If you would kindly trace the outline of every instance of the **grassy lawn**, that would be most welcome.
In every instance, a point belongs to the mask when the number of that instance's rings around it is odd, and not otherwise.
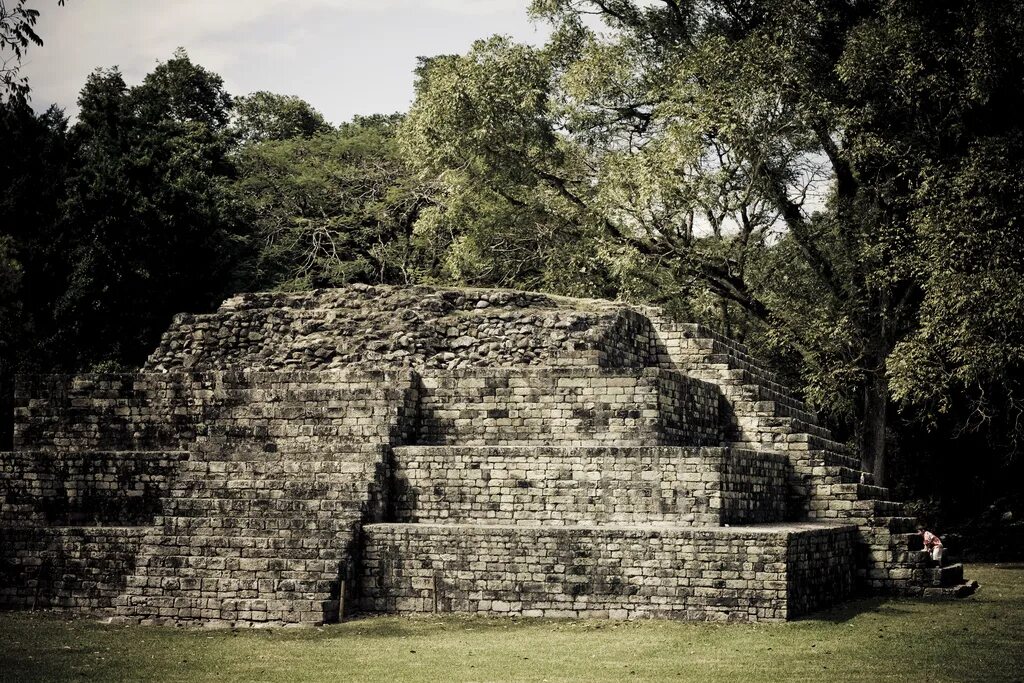
[[[691,680],[762,681],[819,680],[1024,681],[1024,565],[970,565],[967,574],[983,584],[978,594],[965,600],[942,602],[915,600],[863,600],[795,622],[773,625],[716,625],[653,621],[633,622],[536,620],[487,618],[372,618],[310,630],[220,631],[166,627],[112,627],[50,613],[0,613],[0,680],[318,681],[326,680],[557,681],[656,681]]]

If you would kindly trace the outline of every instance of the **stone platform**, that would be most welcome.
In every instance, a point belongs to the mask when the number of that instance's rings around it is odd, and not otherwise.
[[[21,377],[16,392],[15,451],[0,454],[0,608],[59,606],[145,623],[316,624],[357,613],[458,612],[632,618],[648,616],[709,620],[782,620],[818,609],[856,593],[958,595],[971,591],[960,566],[932,568],[911,519],[797,399],[739,345],[697,325],[672,322],[655,309],[508,291],[356,286],[308,293],[241,295],[211,314],[178,316],[140,373]]]
[[[466,613],[544,617],[578,617],[628,619],[654,617],[714,621],[774,621],[790,619],[848,597],[853,592],[856,527],[823,523],[792,525],[755,525],[732,528],[641,524],[635,525],[537,526],[418,523],[367,525],[359,605],[362,611],[385,614]]]

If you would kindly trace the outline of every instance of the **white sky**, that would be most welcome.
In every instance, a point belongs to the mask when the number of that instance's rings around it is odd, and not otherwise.
[[[55,102],[73,117],[77,111],[76,98],[88,74],[97,67],[120,66],[128,85],[137,84],[158,62],[170,58],[177,47],[184,47],[195,62],[219,74],[233,96],[263,90],[304,98],[335,123],[348,120],[354,115],[406,111],[412,99],[416,57],[465,52],[474,40],[498,33],[529,43],[542,43],[548,34],[545,26],[532,24],[527,17],[527,0],[66,0],[65,7],[57,7],[57,0],[31,0],[27,4],[42,13],[36,28],[46,45],[30,48],[21,73],[29,78],[34,108],[42,109]]]

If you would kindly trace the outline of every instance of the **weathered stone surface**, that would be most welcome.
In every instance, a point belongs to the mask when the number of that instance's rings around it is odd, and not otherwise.
[[[3,525],[0,530],[0,606],[7,608],[32,609],[52,607],[77,610],[85,612],[109,611],[124,592],[129,574],[133,571],[141,539],[147,527],[11,527]]]
[[[178,316],[147,363],[146,370],[219,370],[233,367],[274,371],[291,367],[318,369],[358,366],[383,367],[456,368],[494,366],[563,366],[586,365],[640,367],[650,364],[652,338],[648,321],[626,307],[605,301],[568,299],[527,292],[354,285],[348,288],[292,294],[246,294],[227,300],[215,314]]]
[[[543,447],[409,446],[395,449],[396,517],[397,522],[549,525],[630,524],[673,526],[718,526],[782,521],[785,513],[785,487],[787,460],[782,455],[715,448],[641,447]]]
[[[167,495],[182,463],[189,456],[185,451],[163,452],[104,452],[84,451],[71,454],[59,454],[52,451],[17,451],[0,455],[0,524],[5,527],[84,526],[103,524],[150,524],[161,509],[161,498]]]
[[[581,368],[482,368],[448,372],[424,371],[420,373],[420,423],[418,441],[422,443],[463,443],[469,445],[557,444],[584,446],[612,445],[719,445],[724,442],[719,419],[719,394],[715,386],[661,368],[625,369]]]
[[[262,625],[329,622],[347,613],[460,611],[526,615],[761,620],[787,619],[842,599],[855,589],[907,594],[964,593],[962,568],[930,568],[910,518],[795,397],[738,344],[695,325],[672,322],[655,309],[521,292],[356,286],[301,294],[252,294],[232,298],[214,314],[178,316],[142,372],[134,374],[24,377],[18,380],[14,452],[0,454],[0,607],[63,606],[147,623],[192,622]]]
[[[363,610],[384,613],[435,613],[454,612],[535,616],[619,618],[661,617],[716,621],[772,621],[788,619],[849,596],[854,582],[854,526],[805,525],[722,528],[653,528],[642,526],[500,527],[448,524],[384,524],[368,526],[361,599]]]

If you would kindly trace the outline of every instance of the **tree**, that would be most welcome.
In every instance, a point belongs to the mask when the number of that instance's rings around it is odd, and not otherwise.
[[[400,137],[405,156],[421,176],[438,185],[437,203],[425,210],[415,229],[437,254],[440,279],[463,284],[524,287],[578,295],[605,295],[608,263],[596,241],[599,216],[587,206],[592,191],[587,182],[589,172],[578,148],[559,135],[548,91],[554,68],[543,52],[499,38],[476,42],[468,55],[440,57],[423,61],[417,73],[416,100],[401,128]]]
[[[335,286],[351,282],[409,282],[419,277],[420,269],[411,226],[429,201],[425,188],[415,180],[398,153],[393,136],[398,117],[358,118],[336,130],[305,137],[253,142],[241,147],[234,158],[239,175],[230,192],[249,233],[249,250],[236,275],[237,289],[299,288]]]
[[[1013,187],[1015,176],[997,163],[987,170],[985,182],[968,185],[986,150],[1014,154],[1019,124],[1024,9],[1012,2],[925,3],[888,0],[768,0],[756,3],[719,0],[636,2],[629,0],[535,0],[532,11],[554,23],[553,41],[532,56],[532,71],[500,59],[480,59],[482,48],[430,68],[444,74],[476,63],[479,73],[448,95],[449,110],[421,94],[409,115],[423,144],[419,156],[437,160],[442,177],[464,175],[515,200],[511,186],[564,200],[552,213],[578,229],[597,227],[657,275],[652,286],[689,297],[700,287],[719,299],[723,316],[735,311],[764,344],[799,352],[808,398],[856,424],[864,466],[885,480],[886,422],[895,409],[889,382],[908,400],[929,381],[907,371],[915,362],[895,361],[925,347],[956,368],[978,339],[934,336],[952,316],[973,313],[964,300],[941,317],[955,284],[991,282],[985,291],[1011,312],[994,318],[1020,320],[1018,289],[1011,281],[1021,268],[1016,242],[990,228],[1019,220],[1019,209],[1000,188]],[[1001,351],[985,354],[986,377],[1017,362],[1010,328],[976,320],[969,327]],[[963,278],[931,278],[956,263],[959,243],[974,243],[980,223],[987,226]],[[950,221],[951,217],[977,211],[975,191],[990,201],[977,221]],[[986,246],[1003,255],[998,270],[981,255]],[[588,27],[587,14],[604,20],[602,34]],[[528,49],[505,45],[508,56]],[[948,390],[965,390],[960,378]]]
[[[299,137],[308,138],[320,133],[325,133],[333,129],[318,111],[308,103],[298,97],[281,95],[262,91],[234,99],[231,129],[232,136],[241,143],[245,144],[275,140],[280,141]]]
[[[140,363],[176,311],[208,308],[220,297],[232,262],[232,218],[226,209],[224,187],[233,170],[227,159],[226,127],[231,101],[218,76],[192,63],[182,50],[170,60],[157,66],[138,87],[128,88],[118,70],[98,70],[90,76],[79,98],[80,116],[71,133],[77,155],[63,233],[70,264],[65,290],[55,308],[61,338],[78,342],[65,351],[78,367],[105,361],[128,364]]]
[[[28,96],[29,88],[26,78],[19,77],[20,63],[30,45],[43,46],[43,41],[34,30],[39,14],[38,10],[25,7],[26,0],[0,0],[0,98],[24,99]],[[65,0],[58,0],[58,5],[63,6]]]
[[[13,98],[0,103],[0,144],[5,152],[0,157],[0,449],[12,447],[13,377],[15,372],[38,369],[46,361],[47,341],[52,334],[52,311],[62,271],[63,254],[55,244],[58,236],[57,223],[64,200],[69,157],[66,141],[66,120],[60,110],[52,108],[37,116],[22,98]]]

